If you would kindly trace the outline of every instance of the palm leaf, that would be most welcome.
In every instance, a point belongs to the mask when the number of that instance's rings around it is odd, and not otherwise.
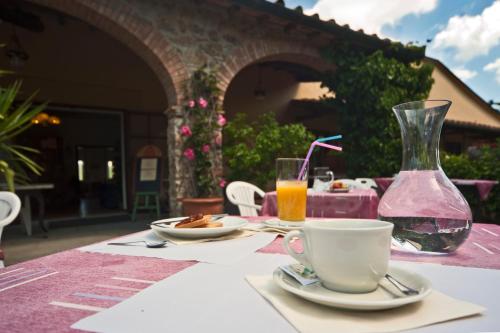
[[[19,86],[16,81],[13,84],[6,89],[4,89],[0,90],[0,119],[4,119],[8,113],[17,94],[19,90]],[[4,125],[0,122],[0,126]]]
[[[32,153],[39,154],[40,152],[40,151],[34,148],[29,147],[20,145],[10,145],[14,148],[18,150],[23,150]]]
[[[5,90],[4,91],[6,97],[5,104],[9,108],[15,100],[16,97],[19,92],[21,86],[21,82],[19,81],[15,81]],[[8,112],[8,109],[4,110]]]
[[[14,159],[17,159],[35,174],[40,175],[43,170],[44,169],[40,166],[30,158],[16,149],[11,147],[11,146],[3,144],[4,148],[14,156]]]
[[[13,158],[9,160],[10,164],[10,166],[14,171],[15,169],[15,183],[24,184],[25,184],[29,183],[30,179],[30,178],[25,169],[24,165],[20,163],[18,159],[13,159]]]
[[[14,171],[5,160],[0,160],[0,171],[4,176],[7,186],[10,191],[14,192],[14,181],[15,173]]]
[[[10,189],[13,189],[14,177],[17,183],[27,183],[29,179],[26,169],[37,175],[41,174],[44,169],[28,156],[28,154],[39,153],[38,150],[32,148],[10,143],[13,139],[31,126],[31,120],[47,106],[47,102],[33,107],[32,103],[34,99],[35,93],[31,95],[22,102],[15,106],[16,98],[19,94],[22,82],[16,81],[5,89],[0,89],[0,154],[4,156],[5,161],[0,161],[0,171],[4,176],[8,184]]]
[[[21,118],[12,121],[13,124],[17,124],[17,128],[13,125],[9,127],[4,129],[3,134],[0,126],[0,142],[8,140],[18,135],[26,130],[32,126],[31,120],[47,106],[47,102],[42,104],[37,106],[32,109],[24,114]],[[4,119],[6,123],[11,119],[10,115],[8,118]]]
[[[0,70],[0,76],[2,76],[11,74],[15,73],[12,71],[4,70]]]
[[[39,113],[46,107],[46,103],[31,108],[32,104],[31,101],[35,95],[31,95],[22,103],[18,106],[15,111],[7,116],[4,115],[4,122],[0,123],[0,132],[8,133],[8,132],[16,129],[26,124],[31,125],[31,119]]]

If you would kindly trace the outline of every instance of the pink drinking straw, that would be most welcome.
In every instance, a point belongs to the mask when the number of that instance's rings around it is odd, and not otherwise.
[[[310,147],[300,171],[299,176],[297,180],[301,180],[303,176],[306,167],[308,163],[313,150],[315,146],[319,146],[331,149],[333,150],[342,151],[342,147],[335,146],[323,143],[316,140],[310,146]]]

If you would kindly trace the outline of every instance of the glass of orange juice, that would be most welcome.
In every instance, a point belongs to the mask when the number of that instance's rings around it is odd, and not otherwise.
[[[295,158],[278,158],[276,162],[277,172],[277,180],[276,184],[277,196],[278,216],[280,220],[295,222],[300,222],[305,220],[306,212],[307,187],[308,171],[308,164],[305,159]],[[304,168],[303,167],[304,161],[306,164]]]

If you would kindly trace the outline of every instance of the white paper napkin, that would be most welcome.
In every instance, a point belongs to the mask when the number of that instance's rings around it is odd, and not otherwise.
[[[151,257],[174,260],[192,260],[201,262],[221,264],[231,264],[236,262],[272,242],[277,235],[272,233],[267,233],[262,232],[246,237],[227,240],[180,245],[168,244],[163,248],[148,248],[145,246],[123,246],[109,245],[105,242],[94,244],[80,248],[81,251],[136,256],[140,256]],[[123,242],[141,240],[160,240],[162,239],[153,232],[149,230],[144,232],[131,235],[114,241]]]
[[[485,310],[483,307],[449,297],[435,290],[421,302],[385,311],[356,311],[342,310],[313,303],[293,295],[282,289],[274,283],[272,276],[247,276],[247,281],[281,313],[299,332],[306,333],[338,332],[349,333],[364,333],[393,332],[415,328],[481,313]]]

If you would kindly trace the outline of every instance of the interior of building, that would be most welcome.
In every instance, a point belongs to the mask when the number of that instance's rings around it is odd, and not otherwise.
[[[0,32],[0,42],[6,46],[0,53],[0,68],[14,72],[0,78],[0,85],[5,86],[16,80],[22,80],[20,98],[24,99],[35,93],[34,103],[49,102],[49,107],[43,112],[47,115],[21,136],[20,144],[39,149],[41,153],[33,157],[45,168],[43,174],[39,177],[32,175],[31,183],[53,183],[54,189],[45,192],[47,217],[51,218],[88,217],[122,213],[130,206],[133,184],[132,177],[135,154],[143,145],[152,144],[160,147],[166,157],[167,144],[166,137],[167,117],[163,114],[167,107],[167,97],[161,84],[153,71],[138,55],[109,35],[82,21],[53,10],[27,3],[21,3],[24,12],[34,16],[38,25],[22,18],[17,22],[2,22]],[[15,57],[7,51],[15,50],[19,53]],[[164,168],[164,179],[168,179],[168,170]],[[168,201],[164,198],[163,202],[165,209]]]

